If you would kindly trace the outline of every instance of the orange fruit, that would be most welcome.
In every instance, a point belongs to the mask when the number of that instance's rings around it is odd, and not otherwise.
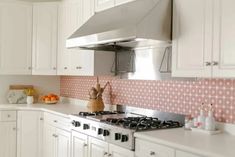
[[[51,101],[51,98],[47,97],[46,96],[45,101]]]
[[[54,97],[51,97],[51,101],[56,101],[57,100],[56,97],[52,96]]]

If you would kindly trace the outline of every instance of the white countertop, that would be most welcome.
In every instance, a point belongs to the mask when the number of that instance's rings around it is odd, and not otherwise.
[[[164,145],[175,148],[181,150],[186,151],[200,155],[208,157],[235,157],[235,136],[230,135],[225,133],[214,135],[209,135],[201,133],[189,131],[185,131],[182,127],[178,129],[172,129],[160,130],[144,132],[139,132],[135,133],[135,137],[146,140],[152,142]]]
[[[85,106],[80,105],[64,104],[55,104],[51,105],[43,104],[34,104],[30,105],[24,104],[0,104],[0,111],[3,110],[39,110],[52,113],[63,116],[68,116],[70,114],[76,114],[82,111],[88,111],[87,107]]]

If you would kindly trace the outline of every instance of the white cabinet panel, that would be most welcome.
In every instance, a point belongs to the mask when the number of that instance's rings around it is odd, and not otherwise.
[[[105,142],[94,138],[89,138],[89,152],[88,154],[90,154],[87,156],[92,157],[106,157],[108,154],[108,143]]]
[[[125,149],[121,147],[111,144],[109,144],[109,154],[113,157],[134,157],[134,152],[127,149]]]
[[[178,151],[177,149],[176,153],[176,157],[201,157],[203,156],[199,156],[189,153],[184,152],[182,151]]]
[[[3,157],[16,157],[16,122],[0,122],[0,156]]]
[[[56,157],[70,157],[70,150],[71,146],[70,148],[71,142],[71,133],[67,131],[65,131],[61,129],[56,129],[56,134],[55,132],[56,138]]]
[[[149,142],[138,139],[136,139],[136,145],[135,156],[138,157],[149,157],[153,156],[162,157],[175,157],[175,150],[171,148],[169,148],[164,146]]]
[[[95,12],[103,11],[103,10],[114,7],[115,5],[115,0],[95,0]]]
[[[235,37],[234,39],[235,33],[234,29],[235,27],[235,14],[234,10],[235,2],[234,0],[214,0],[215,7],[214,12],[214,33],[213,56],[213,60],[214,62],[218,62],[218,65],[214,65],[213,68],[213,76],[216,77],[235,77]]]
[[[212,41],[211,39],[212,35],[212,29],[211,25],[212,21],[212,11],[211,0],[176,0],[173,2],[174,8],[174,17],[173,40],[173,54],[172,75],[176,77],[211,77],[211,66],[207,66],[205,62],[211,62],[212,52],[212,47],[211,49]]]
[[[115,0],[115,4],[116,6],[119,5],[133,1],[136,1],[134,0]]]
[[[56,75],[57,58],[57,39],[58,29],[57,31],[58,23],[58,3],[48,3],[43,2],[45,3],[35,3],[33,9],[33,68],[32,73],[35,75]]]
[[[42,112],[38,111],[18,111],[17,126],[18,126],[17,139],[17,157],[41,157],[42,155],[42,146],[43,128],[43,122],[42,120],[43,116]]]
[[[24,2],[17,2],[0,2],[0,74],[31,74],[31,67],[32,37],[32,4]]]
[[[44,124],[43,139],[43,157],[56,157],[56,147],[55,134],[56,128],[47,124]]]
[[[72,133],[72,154],[71,152],[72,157],[88,157],[88,139],[87,135],[84,135],[74,131]]]

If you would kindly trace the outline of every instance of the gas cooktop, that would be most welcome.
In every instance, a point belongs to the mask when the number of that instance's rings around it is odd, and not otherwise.
[[[183,126],[184,119],[184,115],[179,115],[177,114],[160,112],[152,110],[142,109],[135,108],[134,110],[124,110],[112,111],[90,112],[81,112],[77,114],[71,115],[70,116],[72,120],[73,127],[72,128],[73,130],[78,131],[84,134],[118,145],[129,149],[134,150],[134,133],[138,131],[150,131],[154,130],[163,129],[178,128]]]

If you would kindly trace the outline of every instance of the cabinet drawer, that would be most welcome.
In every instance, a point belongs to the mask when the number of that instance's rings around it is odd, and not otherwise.
[[[181,151],[177,150],[176,153],[176,157],[203,157],[201,156],[200,156],[193,154]]]
[[[68,118],[56,115],[50,113],[46,113],[45,112],[44,117],[45,122],[49,124],[58,128],[60,128],[64,130],[71,130],[71,120]]]
[[[0,111],[0,121],[16,121],[16,111]]]
[[[152,156],[161,157],[174,157],[175,153],[175,150],[171,148],[157,144],[150,142],[138,139],[136,139],[136,149],[135,154],[136,152],[135,156],[138,157],[154,157]]]

